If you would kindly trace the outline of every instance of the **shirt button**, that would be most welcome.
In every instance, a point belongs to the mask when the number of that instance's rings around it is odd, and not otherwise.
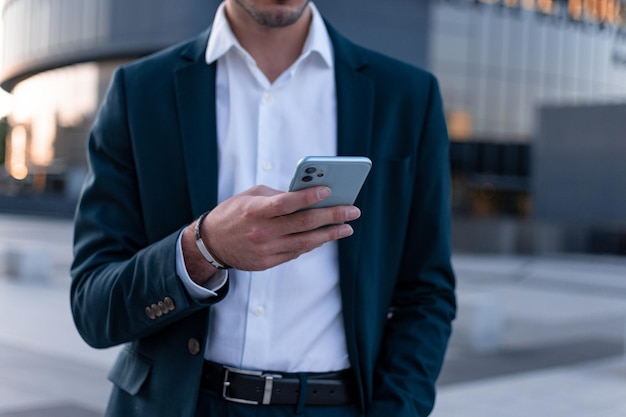
[[[273,100],[273,94],[269,92],[266,92],[263,96],[263,101],[266,103],[271,103]]]
[[[253,309],[253,313],[254,315],[259,317],[264,315],[265,313],[265,307],[262,305],[258,305]]]
[[[273,166],[272,162],[268,161],[264,161],[262,165],[263,170],[268,171],[270,171],[273,167]]]

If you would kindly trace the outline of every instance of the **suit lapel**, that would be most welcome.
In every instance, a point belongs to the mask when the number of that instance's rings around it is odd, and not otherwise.
[[[361,72],[366,66],[366,62],[355,47],[327,24],[335,52],[335,67],[337,91],[337,123],[338,127],[337,140],[338,155],[346,155],[369,156],[370,152],[374,99],[374,87],[370,78]],[[355,280],[358,262],[359,228],[355,226],[355,236],[339,241],[340,259],[340,268],[343,290],[344,302],[353,298],[352,284]],[[357,199],[356,205],[365,200],[366,186]]]
[[[193,216],[197,217],[203,212],[214,207],[217,202],[217,186],[218,164],[217,137],[215,99],[215,85],[216,65],[207,65],[204,59],[204,52],[208,36],[207,31],[183,53],[184,64],[175,71],[175,82],[176,100],[178,111],[184,156]]]
[[[336,40],[335,45],[335,69],[337,89],[338,125],[338,155],[370,155],[371,130],[374,100],[374,89],[371,79],[360,72],[366,66],[356,57],[347,56],[342,58],[341,52],[348,49],[348,45],[343,45]]]

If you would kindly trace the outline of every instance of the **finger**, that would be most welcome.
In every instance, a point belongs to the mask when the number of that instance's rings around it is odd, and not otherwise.
[[[285,237],[282,243],[285,251],[279,251],[277,255],[291,256],[291,260],[299,256],[321,246],[326,243],[351,236],[354,232],[352,227],[348,224],[338,224],[303,233],[293,234]]]
[[[325,199],[330,196],[331,190],[327,187],[319,186],[291,192],[285,192],[270,196],[264,203],[263,207],[261,207],[259,213],[266,218],[277,217],[293,213],[304,208],[308,207]]]
[[[275,266],[292,260],[321,246],[326,243],[347,237],[353,235],[353,230],[351,226],[347,224],[342,224],[327,227],[313,231],[286,236],[263,249],[251,259],[247,259],[247,262],[237,267],[243,270],[258,271],[265,270]]]
[[[335,207],[312,209],[298,212],[284,216],[280,220],[282,224],[281,230],[282,234],[294,234],[314,230],[325,226],[339,224],[357,219],[361,216],[361,212],[356,206],[335,206]]]

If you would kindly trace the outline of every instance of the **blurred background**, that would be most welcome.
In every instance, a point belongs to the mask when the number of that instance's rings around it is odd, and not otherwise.
[[[459,316],[440,383],[440,394],[435,416],[626,416],[626,369],[623,362],[626,298],[626,0],[316,0],[316,5],[333,25],[354,41],[434,72],[440,83],[451,140],[450,158],[453,174],[453,250],[459,282]],[[86,169],[86,138],[114,68],[203,31],[212,20],[218,0],[4,0],[2,4],[2,56],[0,84],[3,90],[0,126],[0,246],[0,311],[0,350],[6,350],[0,361],[0,416],[101,415],[108,391],[105,372],[116,351],[98,352],[87,349],[74,333],[66,301],[71,257],[71,218]],[[41,371],[56,375],[51,383],[36,382]],[[20,321],[11,312],[27,303],[27,311]],[[39,327],[56,330],[43,344]],[[54,307],[31,297],[45,297]]]

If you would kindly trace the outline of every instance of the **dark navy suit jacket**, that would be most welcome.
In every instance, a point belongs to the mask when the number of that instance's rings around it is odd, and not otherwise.
[[[203,347],[211,305],[191,300],[175,271],[175,242],[182,228],[203,212],[216,206],[218,167],[215,110],[215,65],[207,66],[204,57],[209,31],[192,40],[118,69],[115,74],[92,131],[88,148],[91,169],[78,207],[75,232],[75,258],[72,268],[71,304],[75,323],[83,338],[95,348],[126,344],[109,375],[114,385],[107,416],[193,416],[203,360]],[[340,280],[350,362],[358,381],[361,410],[368,416],[425,416],[433,409],[434,385],[441,367],[455,312],[454,277],[450,261],[450,190],[448,140],[437,80],[429,73],[352,44],[329,26],[335,54],[338,114],[338,155],[366,155],[374,161],[371,173],[356,203],[362,210],[362,217],[353,223],[354,236],[340,241]]]

